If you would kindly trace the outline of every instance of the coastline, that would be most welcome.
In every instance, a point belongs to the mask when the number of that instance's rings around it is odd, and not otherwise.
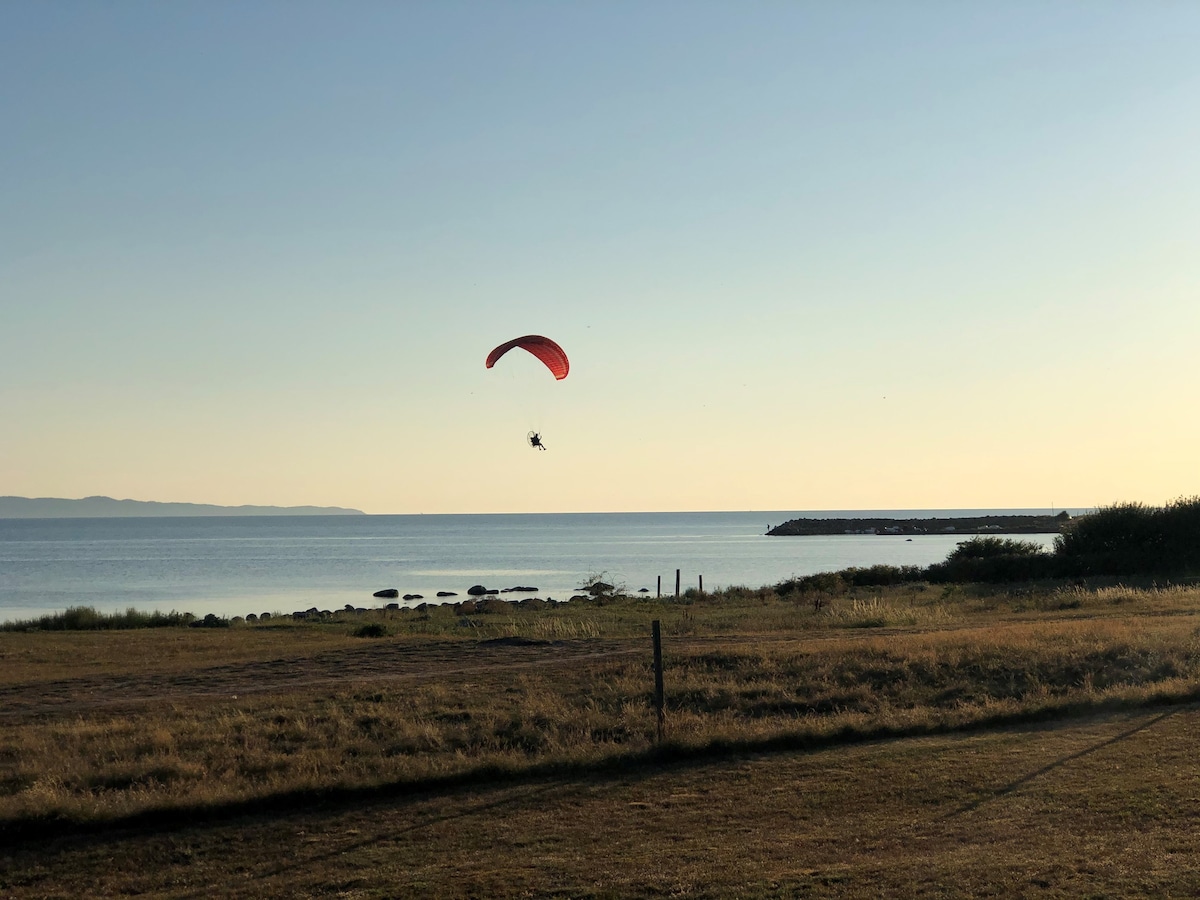
[[[780,541],[763,535],[768,523],[804,516],[836,516],[800,510],[740,513],[532,514],[20,519],[0,520],[0,620],[26,619],[76,606],[91,606],[106,612],[129,608],[227,616],[371,606],[373,592],[389,588],[431,599],[440,591],[464,592],[475,583],[501,589],[517,585],[538,586],[541,598],[567,599],[592,574],[606,573],[606,580],[639,591],[674,593],[676,568],[680,570],[682,590],[702,585],[709,591],[736,585],[758,587],[817,572],[872,565],[926,565],[943,560],[966,535],[952,533],[915,535],[911,541],[883,536],[841,534]],[[1054,535],[1030,535],[1031,540],[1048,543]]]

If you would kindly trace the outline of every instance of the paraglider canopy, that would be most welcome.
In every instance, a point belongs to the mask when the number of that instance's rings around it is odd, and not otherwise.
[[[493,349],[487,356],[486,367],[490,369],[505,353],[514,348],[519,347],[526,350],[542,362],[558,381],[566,378],[569,371],[569,361],[567,355],[557,343],[546,337],[538,335],[526,335],[506,342]]]

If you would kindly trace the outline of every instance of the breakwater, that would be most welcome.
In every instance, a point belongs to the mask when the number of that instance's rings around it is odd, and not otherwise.
[[[766,533],[770,536],[873,535],[898,535],[907,536],[935,534],[1053,534],[1062,532],[1072,520],[1067,512],[1056,515],[988,515],[972,517],[943,517],[902,519],[892,518],[799,518],[790,520],[772,528]]]

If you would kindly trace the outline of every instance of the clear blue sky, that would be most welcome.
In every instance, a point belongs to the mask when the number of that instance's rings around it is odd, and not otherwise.
[[[885,2],[115,3],[0,4],[0,494],[355,507],[374,512],[1043,507],[1165,500],[1200,493],[1197,334],[1200,330],[1200,5],[1188,2]],[[515,353],[488,371],[482,361],[493,344],[530,331],[555,337],[572,356],[572,375],[560,383]],[[541,430],[548,453],[525,446],[528,430]]]

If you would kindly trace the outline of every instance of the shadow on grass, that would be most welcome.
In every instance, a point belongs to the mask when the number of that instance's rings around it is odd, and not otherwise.
[[[534,785],[515,786],[507,796],[464,805],[455,812],[429,816],[403,828],[392,828],[384,839],[375,832],[364,838],[346,843],[331,842],[326,850],[313,854],[305,854],[303,859],[289,855],[263,865],[263,861],[259,860],[259,868],[250,876],[256,882],[266,882],[285,873],[310,870],[320,872],[324,864],[347,854],[380,844],[381,840],[394,841],[407,833],[423,831],[441,824],[496,812],[511,806],[518,806],[542,795],[553,793],[558,801],[571,792],[571,783],[557,780]],[[210,886],[201,886],[196,892],[178,895],[181,900],[212,897]]]
[[[652,777],[662,772],[754,755],[819,751],[834,747],[926,736],[976,733],[1001,728],[1063,721],[1107,714],[1195,704],[1200,700],[1200,684],[1190,690],[1140,703],[1124,700],[1070,701],[1025,711],[986,716],[966,723],[864,728],[847,727],[829,734],[786,733],[764,738],[738,740],[720,739],[701,745],[686,745],[668,740],[659,746],[591,761],[548,761],[517,768],[490,765],[451,775],[362,786],[296,790],[231,802],[162,807],[117,817],[86,819],[51,816],[16,819],[0,822],[0,847],[55,838],[93,837],[102,842],[115,838],[115,832],[164,834],[255,817],[274,817],[319,810],[326,813],[447,796],[480,788],[535,788],[534,795],[580,781],[631,781]],[[1179,711],[1175,708],[1098,745],[1048,765],[948,815],[957,816],[1012,791],[1066,762],[1127,738]],[[510,804],[532,795],[527,791],[464,809],[462,813],[414,824],[413,830]]]
[[[1179,712],[1179,708],[1174,708],[1162,713],[1111,738],[1099,742],[1094,745],[1054,761],[991,792],[985,796],[964,805],[942,818],[952,819],[976,810],[988,803],[1011,794],[1024,786],[1066,764],[1122,742],[1139,733],[1151,728]]]

